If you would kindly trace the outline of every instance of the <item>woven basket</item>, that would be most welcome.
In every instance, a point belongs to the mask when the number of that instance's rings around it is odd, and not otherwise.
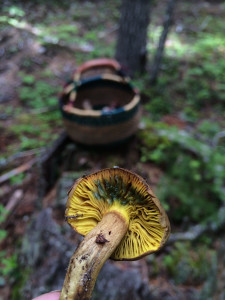
[[[74,141],[87,145],[108,145],[124,141],[134,134],[137,129],[140,117],[140,96],[136,89],[130,84],[129,79],[121,75],[119,63],[115,62],[109,64],[101,61],[101,63],[92,61],[81,66],[74,75],[73,80],[67,83],[60,98],[60,107],[65,127],[68,134]]]

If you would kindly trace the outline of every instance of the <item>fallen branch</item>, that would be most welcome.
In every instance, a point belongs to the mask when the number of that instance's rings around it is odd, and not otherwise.
[[[37,158],[35,158],[26,163],[6,173],[0,176],[0,184],[2,184],[7,181],[14,176],[15,176],[28,170],[37,162]]]
[[[42,153],[45,149],[44,147],[40,147],[42,148],[38,148],[24,151],[19,152],[15,154],[14,154],[7,158],[4,158],[0,159],[0,170],[3,170],[7,168],[12,164],[13,165],[16,159],[25,158],[23,157],[31,156]]]
[[[194,241],[198,239],[201,236],[206,233],[208,234],[210,233],[214,233],[218,231],[223,228],[224,228],[225,224],[225,206],[222,206],[218,211],[216,221],[213,222],[211,221],[205,224],[201,224],[193,226],[187,231],[186,232],[172,233],[171,234],[167,244],[168,245],[174,244],[175,242],[182,241]]]

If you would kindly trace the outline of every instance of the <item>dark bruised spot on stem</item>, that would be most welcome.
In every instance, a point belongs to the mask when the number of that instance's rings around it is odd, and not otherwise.
[[[111,233],[111,231],[109,231],[109,236]]]
[[[81,260],[86,260],[88,256],[89,255],[83,255],[81,258]]]
[[[96,243],[101,244],[105,244],[106,242],[110,242],[104,237],[105,236],[101,233],[97,235],[96,239]]]
[[[87,259],[88,257],[88,255],[86,253],[84,256],[83,254],[79,261],[80,264],[82,261]]]

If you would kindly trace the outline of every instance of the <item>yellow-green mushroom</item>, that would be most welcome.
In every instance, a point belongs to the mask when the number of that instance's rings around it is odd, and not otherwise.
[[[76,231],[85,237],[71,258],[61,294],[60,299],[75,300],[90,299],[98,274],[106,260],[109,258],[116,260],[136,260],[144,256],[157,251],[164,245],[168,238],[170,233],[170,224],[165,211],[149,186],[143,178],[132,172],[118,167],[104,169],[79,179],[75,183],[69,193],[65,215],[67,221],[72,227]]]

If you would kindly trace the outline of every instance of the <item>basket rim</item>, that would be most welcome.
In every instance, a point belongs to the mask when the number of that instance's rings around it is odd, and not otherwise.
[[[84,116],[99,117],[103,115],[103,114],[102,110],[101,110],[81,109],[73,107],[69,104],[65,104],[67,105],[62,105],[62,109],[67,113],[73,114],[75,115]],[[140,101],[140,96],[139,94],[135,94],[132,100],[127,104],[121,107],[120,106],[119,112],[125,111],[129,111],[137,105]],[[114,114],[118,112],[118,109],[114,109],[107,113],[106,114],[110,115]]]
[[[72,91],[74,91],[76,92],[79,87],[88,83],[97,81],[102,80],[106,80],[114,82],[122,83],[123,84],[127,84],[133,89],[135,88],[130,84],[130,79],[131,78],[123,76],[125,77],[118,75],[105,73],[100,75],[90,77],[85,79],[77,80],[79,81],[73,80],[69,81],[69,83],[64,87],[63,92],[63,93],[68,94]],[[135,90],[137,90],[136,88]]]
[[[64,89],[64,93],[61,94],[60,101],[60,105],[62,110],[67,113],[75,115],[84,116],[98,117],[104,114],[112,115],[120,112],[129,111],[139,104],[140,100],[140,96],[139,91],[135,88],[133,86],[130,82],[118,76],[112,75],[107,74],[106,76],[96,77],[98,78],[92,78],[91,81],[92,82],[96,81],[105,80],[113,82],[117,82],[122,84],[126,84],[131,90],[134,94],[134,95],[131,101],[125,105],[122,106],[118,108],[113,109],[109,112],[106,113],[101,110],[86,109],[82,109],[74,107],[71,102],[67,104],[63,104],[61,100],[65,92],[68,93],[72,91],[71,86],[73,85],[73,92],[74,101],[72,102],[75,102],[77,94],[77,88],[81,87],[84,84],[89,84],[90,80],[80,82],[79,86],[77,83],[74,90],[74,84],[72,83],[65,87]]]

